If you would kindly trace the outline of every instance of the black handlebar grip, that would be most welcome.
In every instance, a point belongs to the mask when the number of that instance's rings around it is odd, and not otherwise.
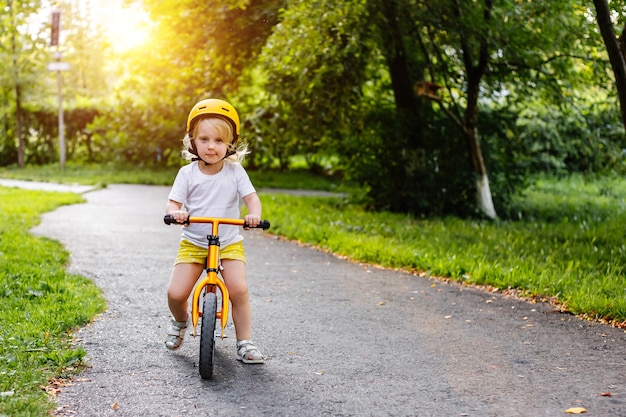
[[[253,228],[260,228],[264,230],[268,230],[270,227],[270,222],[267,220],[262,220],[258,225]],[[248,228],[250,228],[250,226],[246,223],[244,223],[243,227],[247,229]]]
[[[164,217],[164,221],[166,225],[176,224],[180,225],[189,224],[189,221],[181,222],[176,221],[172,214],[166,214]]]

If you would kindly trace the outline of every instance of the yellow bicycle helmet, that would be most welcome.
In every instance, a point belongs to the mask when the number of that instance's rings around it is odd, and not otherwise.
[[[190,134],[199,118],[203,116],[213,116],[222,118],[231,124],[233,129],[233,134],[232,145],[236,144],[239,138],[240,130],[240,121],[236,110],[231,104],[223,100],[217,99],[205,99],[195,104],[188,116],[186,132]]]

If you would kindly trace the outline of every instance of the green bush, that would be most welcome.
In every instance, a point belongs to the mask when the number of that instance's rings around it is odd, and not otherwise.
[[[388,128],[397,124],[391,109],[374,111],[367,119],[368,123],[359,136],[343,143],[340,153],[343,157],[347,178],[363,186],[363,192],[357,200],[372,209],[411,213],[417,215],[452,215],[471,217],[479,214],[476,207],[475,186],[466,145],[457,126],[441,113],[429,113],[433,120],[425,121],[418,146],[411,142],[409,136],[402,136],[401,131]],[[489,122],[481,124],[481,131],[484,131],[483,150],[491,182],[491,188],[497,208],[506,207],[515,193],[525,185],[525,167],[517,157],[520,152],[515,142],[510,141],[510,126],[513,122],[511,114],[495,113],[487,114]]]
[[[574,110],[567,110],[553,106],[529,103],[527,107],[521,111],[515,127],[517,139],[524,143],[523,151],[529,162],[529,168],[534,172],[541,172],[562,175],[579,172],[584,173],[618,173],[622,174],[626,172],[626,138],[618,109],[603,103],[592,103]]]

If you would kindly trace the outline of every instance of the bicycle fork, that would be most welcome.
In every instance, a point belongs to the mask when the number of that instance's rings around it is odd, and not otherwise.
[[[219,268],[219,238],[216,234],[208,236],[209,244],[207,262],[205,267],[207,274],[196,286],[193,293],[192,308],[191,316],[192,314],[193,336],[197,335],[196,331],[197,325],[202,314],[199,310],[200,302],[204,288],[208,292],[216,292],[219,287],[222,297],[222,309],[216,313],[216,318],[220,319],[222,331],[221,338],[225,338],[225,328],[227,324],[229,303],[229,295],[228,290],[222,279],[218,278]],[[210,319],[207,316],[202,319]]]

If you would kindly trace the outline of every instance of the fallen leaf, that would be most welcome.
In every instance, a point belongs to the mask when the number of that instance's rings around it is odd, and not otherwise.
[[[117,410],[119,408],[119,404],[120,403],[116,402],[114,403],[113,404],[111,408],[114,410]]]
[[[575,407],[573,408],[567,409],[565,412],[569,414],[581,414],[586,412],[587,411],[585,408],[579,407]]]

